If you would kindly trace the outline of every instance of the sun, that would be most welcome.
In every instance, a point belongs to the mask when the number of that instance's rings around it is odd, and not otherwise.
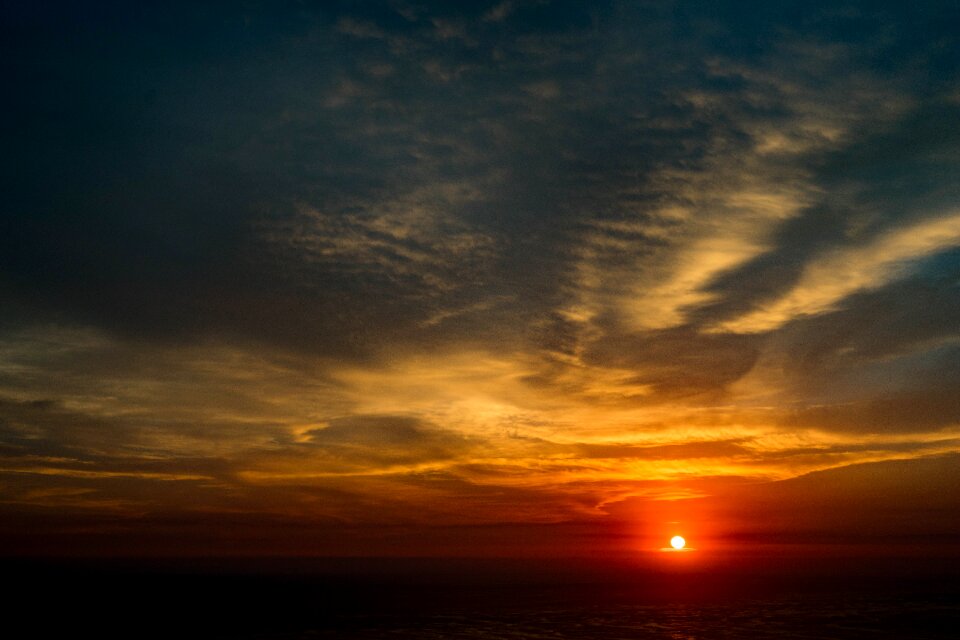
[[[671,538],[670,543],[674,550],[680,550],[684,548],[686,544],[685,539],[681,536],[678,535]]]

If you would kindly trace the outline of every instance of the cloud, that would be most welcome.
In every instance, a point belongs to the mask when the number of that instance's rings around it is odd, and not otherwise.
[[[304,431],[298,435],[297,441],[321,448],[325,454],[340,460],[359,462],[371,469],[387,465],[427,463],[467,455],[478,443],[455,432],[441,430],[426,424],[416,418],[404,416],[352,416],[330,420],[325,427]]]
[[[491,22],[500,22],[506,19],[509,15],[515,11],[515,3],[510,0],[506,0],[491,7],[483,16],[483,20]]]
[[[652,392],[662,397],[675,397],[722,390],[726,385],[737,380],[753,367],[759,352],[754,341],[736,336],[711,336],[684,329],[673,329],[626,336],[609,336],[596,340],[584,354],[584,361],[591,364],[635,371],[635,382],[650,385]]]
[[[879,288],[898,278],[907,277],[923,258],[960,246],[960,215],[948,214],[888,231],[858,246],[838,248],[826,252],[806,265],[796,285],[784,296],[745,316],[723,323],[717,330],[744,333],[770,331],[794,319],[833,311],[848,296],[866,290]]]
[[[19,12],[0,40],[11,63],[7,123],[12,126],[0,236],[0,450],[3,508],[52,535],[89,526],[109,537],[154,524],[173,536],[203,530],[216,540],[217,518],[236,523],[251,540],[271,537],[256,522],[300,532],[296,548],[309,550],[311,534],[335,549],[339,525],[380,550],[392,548],[370,528],[383,523],[413,535],[432,526],[492,526],[499,521],[580,525],[613,519],[629,503],[689,503],[738,484],[770,482],[833,467],[955,452],[960,225],[954,7],[811,4],[800,13],[776,3],[747,9],[741,4],[515,2],[394,2],[305,8],[252,5],[200,13],[175,3],[161,10],[80,11],[39,7]],[[909,465],[890,464],[908,483],[920,481]]]
[[[810,542],[841,544],[853,542],[912,542],[916,539],[934,540],[939,537],[954,535],[959,524],[954,507],[951,486],[956,482],[958,456],[953,454],[848,466],[844,468],[818,472],[773,484],[737,489],[739,505],[732,502],[724,510],[764,513],[763,519],[737,517],[742,523],[741,535],[749,533],[752,538],[770,543],[777,541]]]
[[[845,431],[861,433],[907,433],[913,431],[925,432],[960,425],[960,402],[951,390],[931,389],[920,391],[904,391],[879,398],[834,405],[813,406],[798,410],[785,423],[836,431]]]

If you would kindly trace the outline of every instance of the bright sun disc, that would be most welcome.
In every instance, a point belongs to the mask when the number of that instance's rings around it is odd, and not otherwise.
[[[684,549],[686,542],[684,538],[678,535],[671,538],[670,543],[673,548],[677,550]]]

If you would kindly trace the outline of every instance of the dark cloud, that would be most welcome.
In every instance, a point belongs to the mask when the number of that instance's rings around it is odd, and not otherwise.
[[[368,465],[427,463],[440,460],[449,460],[466,453],[478,443],[457,433],[438,429],[417,418],[402,416],[351,416],[332,420],[325,427],[304,432],[304,441],[323,450],[324,454],[339,460]]]
[[[706,141],[719,134],[749,142],[722,111],[713,114],[676,98],[676,93],[704,87],[734,96],[742,87],[704,73],[703,62],[716,42],[702,39],[710,22],[732,27],[730,6],[701,17],[687,9],[599,5],[586,12],[580,5],[522,3],[501,22],[482,22],[490,3],[453,10],[442,6],[400,8],[374,3],[358,7],[332,5],[315,14],[296,6],[223,13],[175,8],[161,16],[117,7],[83,16],[27,16],[11,46],[26,68],[17,93],[22,116],[16,130],[31,157],[9,194],[3,270],[14,290],[43,307],[133,335],[155,336],[235,333],[345,355],[406,336],[430,312],[497,293],[524,296],[520,316],[553,305],[576,223],[598,216],[622,217],[663,194],[637,192],[635,202],[623,201],[622,190],[657,167],[699,162],[708,152]],[[265,217],[285,228],[301,203],[315,208],[323,222],[311,232],[330,242],[355,241],[354,252],[306,262],[296,246],[264,255],[259,236]],[[492,239],[497,249],[477,259],[436,253],[456,233]],[[423,192],[444,184],[476,190],[457,201]],[[390,228],[426,206],[433,221],[414,214],[417,236]],[[645,62],[653,55],[672,57],[678,67],[666,75]],[[458,282],[453,293],[427,295],[439,279]],[[751,21],[793,20],[801,17],[766,10]],[[61,39],[75,18],[72,39]],[[664,118],[679,126],[659,127]]]
[[[743,446],[744,440],[726,440],[711,442],[701,442],[685,444],[653,446],[641,446],[593,444],[578,445],[575,450],[586,458],[666,459],[723,458],[751,455],[751,450]]]
[[[902,542],[924,540],[941,542],[955,534],[960,527],[955,508],[958,458],[955,454],[910,460],[899,460],[857,465],[817,472],[781,482],[751,487],[737,487],[737,509],[743,509],[738,520],[751,524],[740,532],[730,532],[731,537],[746,535],[755,540],[807,543],[812,541],[831,544]]]
[[[667,397],[682,396],[721,390],[747,373],[753,366],[758,354],[757,339],[752,336],[724,335],[704,335],[685,328],[652,332],[630,336],[611,336],[595,341],[584,359],[592,364],[638,371],[635,379],[638,383],[652,385],[657,394]]]
[[[960,402],[955,391],[957,379],[954,375],[928,387],[891,392],[867,399],[856,399],[841,403],[829,403],[804,407],[787,416],[785,423],[789,425],[818,428],[834,431],[868,433],[902,433],[935,431],[956,426],[960,421]]]
[[[827,374],[832,369],[865,366],[880,359],[904,355],[916,350],[921,351],[953,338],[960,323],[960,298],[957,285],[942,272],[929,279],[913,278],[872,293],[852,297],[842,310],[820,317],[812,318],[789,331],[787,353],[801,375]]]
[[[113,421],[63,409],[51,400],[43,400],[22,402],[0,399],[0,439],[6,455],[14,456],[84,458],[93,450],[108,448],[113,449],[125,441],[135,440],[136,436],[129,430]]]

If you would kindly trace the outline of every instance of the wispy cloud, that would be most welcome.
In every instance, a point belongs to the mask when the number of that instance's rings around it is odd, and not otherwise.
[[[935,217],[888,231],[861,244],[830,250],[810,261],[796,284],[785,296],[739,318],[720,324],[719,330],[737,332],[759,332],[773,330],[794,319],[828,312],[836,309],[844,299],[855,293],[878,288],[911,273],[924,258],[960,246],[960,215],[950,214]]]

